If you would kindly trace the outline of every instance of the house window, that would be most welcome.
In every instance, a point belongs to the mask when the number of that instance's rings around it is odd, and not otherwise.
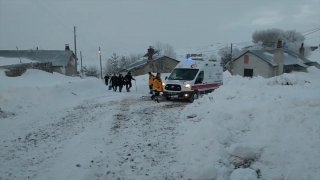
[[[244,55],[244,64],[248,64],[249,62],[249,55]]]
[[[253,75],[253,69],[244,69],[244,77],[252,77]]]

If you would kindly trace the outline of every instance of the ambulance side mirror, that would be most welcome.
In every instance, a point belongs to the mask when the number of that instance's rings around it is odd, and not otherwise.
[[[165,79],[166,80],[169,78],[166,76]]]

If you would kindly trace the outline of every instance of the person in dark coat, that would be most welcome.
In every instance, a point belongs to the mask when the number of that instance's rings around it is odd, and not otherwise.
[[[110,79],[109,75],[107,75],[103,78],[105,79],[105,83],[108,87],[109,78]]]
[[[122,74],[119,74],[118,80],[119,92],[121,92],[124,85],[126,85],[126,83],[125,79]]]
[[[126,84],[126,88],[127,92],[130,92],[130,89],[132,86],[131,80],[135,80],[134,81],[136,80],[132,77],[130,70],[126,76],[125,75]]]
[[[110,82],[114,91],[117,91],[118,82],[118,78],[115,73],[110,79]]]

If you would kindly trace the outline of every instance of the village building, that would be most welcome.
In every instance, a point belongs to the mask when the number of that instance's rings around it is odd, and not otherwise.
[[[282,42],[278,41],[276,49],[272,50],[263,49],[261,50],[246,50],[236,58],[230,63],[228,65],[228,70],[234,75],[239,75],[245,77],[261,76],[265,78],[268,78],[280,75],[284,73],[289,73],[293,71],[300,71],[307,72],[307,67],[315,65],[314,62],[309,60],[304,57],[304,48],[302,43],[298,54],[292,51],[282,49]]]
[[[174,59],[167,56],[159,56],[159,51],[155,50],[150,46],[147,53],[142,57],[145,57],[141,59],[136,62],[133,63],[128,65],[124,68],[118,71],[118,73],[125,74],[129,72],[130,71],[131,72],[133,76],[143,75],[149,73],[147,72],[162,73],[171,73],[172,71],[180,61]]]
[[[75,55],[70,49],[68,44],[66,44],[64,50],[38,50],[38,48],[35,50],[0,50],[0,57],[13,58],[22,58],[29,59],[33,61],[44,63],[47,62],[51,62],[52,64],[52,68],[53,72],[55,72],[63,74],[69,76],[73,76],[77,74],[76,65],[76,59]]]

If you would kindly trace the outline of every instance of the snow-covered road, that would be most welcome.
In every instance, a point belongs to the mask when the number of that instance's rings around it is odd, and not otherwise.
[[[176,104],[165,102],[159,104],[152,101],[141,101],[137,96],[133,97],[123,94],[123,98],[112,96],[96,97],[85,100],[74,106],[56,108],[48,109],[45,118],[39,114],[30,114],[33,123],[17,127],[14,132],[7,132],[3,134],[0,149],[0,179],[106,179],[183,179],[182,175],[175,171],[174,165],[176,161],[175,157],[176,149],[175,142],[176,128],[179,123],[179,109],[184,107],[185,103]],[[6,116],[12,121],[16,121],[22,117],[18,115],[14,116]]]

